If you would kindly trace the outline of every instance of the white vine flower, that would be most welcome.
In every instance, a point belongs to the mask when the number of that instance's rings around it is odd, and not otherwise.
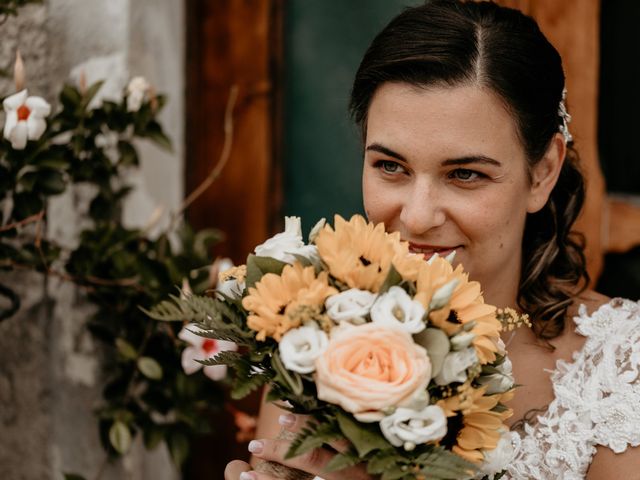
[[[150,90],[151,85],[144,77],[138,76],[133,78],[132,78],[127,87],[127,96],[126,100],[127,104],[127,111],[132,112],[136,112],[140,110],[146,94]]]
[[[193,331],[197,331],[198,326],[194,324],[190,324],[182,328],[178,335],[181,340],[185,341],[188,345],[182,352],[181,363],[184,371],[188,376],[202,369],[206,376],[215,381],[222,380],[226,375],[227,367],[225,365],[204,366],[196,360],[206,360],[214,356],[223,351],[237,351],[237,344],[228,341],[206,338],[198,335]]]
[[[28,96],[28,91],[25,89],[6,98],[3,102],[3,106],[6,113],[6,119],[3,133],[5,139],[10,141],[13,149],[17,150],[21,150],[25,148],[28,140],[38,140],[42,135],[46,129],[46,123],[45,119],[51,112],[51,105],[39,96]]]

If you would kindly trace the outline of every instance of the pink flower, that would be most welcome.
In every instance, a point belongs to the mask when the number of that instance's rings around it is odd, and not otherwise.
[[[186,374],[191,375],[204,367],[204,374],[211,379],[215,381],[222,380],[226,375],[226,365],[204,366],[196,360],[205,360],[210,358],[223,351],[237,351],[237,346],[234,342],[205,338],[193,332],[198,330],[197,325],[191,324],[184,327],[177,336],[189,345],[183,351],[181,359],[182,367]]]
[[[408,405],[412,400],[415,393],[426,389],[431,377],[431,364],[424,348],[414,343],[411,335],[398,327],[369,323],[352,327],[348,325],[333,330],[327,349],[316,361],[316,372],[315,379],[319,399],[339,405],[345,410],[352,413],[358,420],[367,422],[378,421],[384,417],[384,411],[390,408]]]

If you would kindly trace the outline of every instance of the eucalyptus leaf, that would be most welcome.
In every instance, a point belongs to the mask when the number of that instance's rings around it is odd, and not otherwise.
[[[176,465],[181,466],[189,455],[189,441],[187,437],[181,432],[177,432],[173,431],[169,436],[168,441],[168,445],[171,456],[173,460]]]
[[[252,287],[266,274],[269,273],[280,275],[287,263],[281,261],[270,257],[264,257],[251,254],[247,259],[247,271],[246,282],[247,288]]]
[[[414,341],[419,345],[425,348],[431,362],[432,368],[432,377],[436,376],[440,373],[445,358],[450,349],[450,344],[449,337],[441,330],[437,328],[427,328],[412,336]]]
[[[136,359],[138,356],[138,352],[128,341],[123,338],[115,338],[115,344],[117,349],[121,355],[125,358],[132,360]]]
[[[385,293],[393,286],[399,285],[404,280],[400,274],[393,265],[391,265],[386,277],[381,287],[380,286],[379,294]]]
[[[114,422],[109,430],[109,439],[110,443],[117,452],[121,454],[125,454],[129,449],[131,445],[132,439],[131,433],[128,427],[124,423],[120,421]]]
[[[154,380],[161,380],[163,376],[163,370],[160,364],[154,359],[150,357],[144,356],[138,359],[137,362],[138,369],[148,378]]]

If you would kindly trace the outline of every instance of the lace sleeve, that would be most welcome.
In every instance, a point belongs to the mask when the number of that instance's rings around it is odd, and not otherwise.
[[[617,299],[605,305],[589,317],[584,307],[581,308],[580,315],[576,320],[578,332],[588,337],[584,349],[585,359],[592,369],[589,381],[594,388],[583,390],[589,392],[588,409],[592,424],[592,443],[610,447],[616,454],[625,451],[627,447],[640,445],[640,303]]]

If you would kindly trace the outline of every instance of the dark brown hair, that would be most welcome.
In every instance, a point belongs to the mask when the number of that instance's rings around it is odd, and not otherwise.
[[[499,6],[493,3],[456,0],[433,0],[424,5],[407,9],[392,20],[372,42],[357,71],[351,95],[350,112],[365,134],[368,109],[378,87],[385,82],[404,82],[418,86],[456,86],[466,84],[477,84],[490,89],[502,99],[515,121],[530,167],[542,159],[562,121],[558,112],[565,81],[560,55],[542,33],[534,20],[516,10]],[[520,307],[531,315],[535,332],[540,338],[553,339],[562,332],[567,311],[574,295],[585,288],[588,281],[581,237],[570,231],[584,203],[584,179],[578,167],[578,156],[570,144],[557,184],[543,210],[527,216],[523,246],[523,257],[518,302]]]

